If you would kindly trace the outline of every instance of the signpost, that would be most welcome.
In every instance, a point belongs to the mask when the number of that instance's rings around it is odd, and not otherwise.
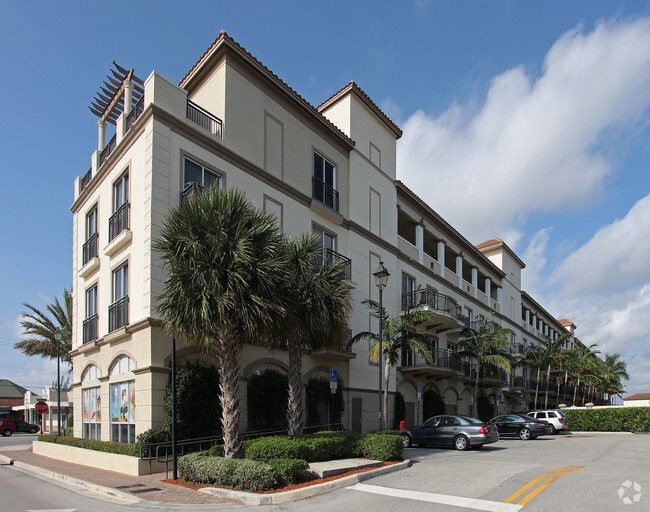
[[[47,403],[43,401],[40,401],[35,404],[35,411],[40,414],[44,414],[48,411],[48,407]]]
[[[333,412],[333,398],[336,393],[337,389],[338,379],[338,373],[336,369],[330,368],[330,387],[331,393],[329,403],[329,409],[328,413],[329,419],[329,429],[333,430],[332,420]]]

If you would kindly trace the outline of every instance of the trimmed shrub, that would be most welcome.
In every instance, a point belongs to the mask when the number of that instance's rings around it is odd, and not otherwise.
[[[271,459],[266,463],[273,468],[276,473],[276,478],[279,484],[285,485],[299,481],[304,475],[309,466],[308,462],[302,459],[296,459],[283,458],[279,459]]]
[[[156,443],[171,442],[171,432],[164,426],[156,429],[150,429],[140,434],[136,438],[136,444],[140,447],[144,445]],[[148,448],[144,448],[142,452],[143,457],[149,456],[149,452]]]
[[[366,434],[357,440],[357,456],[383,461],[403,458],[403,440],[401,436],[394,435],[374,434]]]
[[[624,407],[617,408],[577,410],[565,409],[562,411],[566,414],[568,421],[570,430],[575,431],[602,431],[627,432],[650,431],[650,407]]]
[[[182,456],[178,462],[179,477],[184,480],[193,482],[219,485],[247,491],[258,492],[270,489],[277,485],[276,470],[267,464],[256,461],[244,459],[229,459],[206,456],[204,452]]]
[[[113,442],[93,440],[70,437],[58,437],[55,435],[42,435],[37,438],[40,441],[77,447],[98,451],[132,456],[139,457],[140,454],[138,445],[132,444]]]
[[[208,455],[213,456],[220,457],[224,457],[224,445],[222,444],[214,444],[208,451]]]

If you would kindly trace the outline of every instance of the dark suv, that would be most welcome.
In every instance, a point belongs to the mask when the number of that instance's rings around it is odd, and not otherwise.
[[[40,429],[39,425],[31,424],[21,419],[14,419],[15,427],[15,432],[22,432],[37,433]]]
[[[15,423],[13,419],[0,419],[0,431],[3,436],[11,436],[16,429]]]

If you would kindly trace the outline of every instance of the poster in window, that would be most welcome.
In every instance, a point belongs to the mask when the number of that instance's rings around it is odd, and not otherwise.
[[[87,389],[83,390],[83,422],[88,422],[89,420],[89,391],[90,390]]]
[[[111,384],[111,422],[115,423],[119,422],[119,417],[120,401],[119,403],[120,385],[118,384]]]
[[[128,423],[129,418],[128,417],[128,383],[120,383],[120,398],[119,421],[121,423]]]
[[[135,424],[135,387],[134,382],[129,382],[129,408],[128,410],[129,414],[129,423]]]

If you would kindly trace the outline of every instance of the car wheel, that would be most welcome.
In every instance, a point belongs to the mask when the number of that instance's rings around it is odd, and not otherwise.
[[[557,429],[551,424],[549,428],[549,431],[551,435],[553,435],[557,434]]]
[[[34,427],[33,427],[29,429],[29,433],[33,433],[31,434],[37,433],[38,430]]]
[[[4,436],[8,437],[12,435],[13,431],[10,429],[6,429],[3,433]]]
[[[402,434],[403,442],[403,446],[404,448],[408,448],[412,446],[412,440],[410,435],[406,434]]]
[[[525,440],[531,440],[533,437],[529,428],[523,428],[519,431],[519,435],[520,439]]]
[[[463,451],[467,450],[469,447],[469,442],[467,438],[463,435],[458,435],[454,440],[454,446],[456,450]]]

